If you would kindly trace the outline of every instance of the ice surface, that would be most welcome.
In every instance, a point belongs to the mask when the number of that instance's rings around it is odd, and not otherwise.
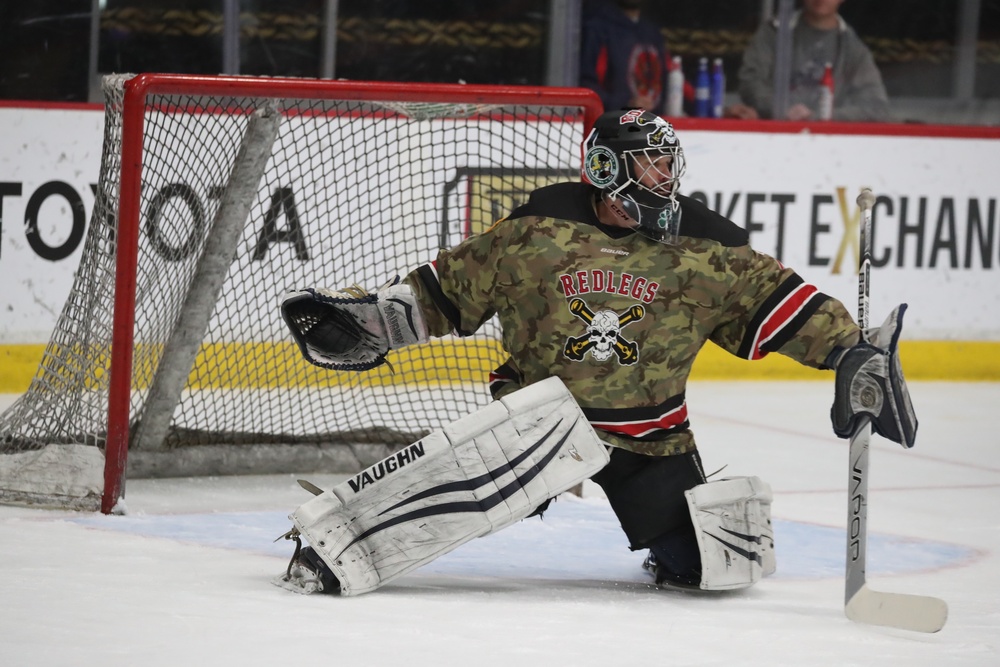
[[[272,541],[289,527],[286,515],[310,496],[294,481],[302,475],[325,488],[340,478],[310,474],[262,477],[130,480],[125,517],[0,507],[0,665],[42,667],[52,665],[352,665],[413,667],[455,665],[555,666],[572,665],[908,665],[1000,665],[1000,447],[1000,384],[911,383],[920,426],[913,451],[874,437],[870,472],[868,582],[873,589],[942,597],[951,608],[944,631],[931,635],[853,624],[843,614],[847,465],[847,443],[832,436],[828,414],[833,386],[823,383],[696,383],[688,391],[691,418],[708,472],[724,467],[723,475],[758,474],[773,486],[778,572],[747,591],[723,594],[689,594],[656,589],[639,566],[644,554],[630,552],[600,491],[588,482],[583,499],[563,496],[545,514],[469,544],[374,593],[356,598],[293,595],[267,583],[285,567],[292,544]]]

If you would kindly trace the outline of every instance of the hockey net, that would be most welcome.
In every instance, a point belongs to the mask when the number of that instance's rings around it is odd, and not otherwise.
[[[354,472],[428,432],[489,402],[487,374],[505,359],[497,327],[492,321],[473,337],[440,339],[390,355],[391,364],[366,373],[338,373],[313,367],[302,359],[281,322],[277,303],[286,290],[310,286],[376,288],[491,224],[544,184],[579,178],[580,144],[601,107],[592,92],[572,89],[147,75],[106,77],[105,135],[96,204],[75,282],[29,390],[0,416],[0,500],[113,511],[123,494],[125,475],[157,476],[307,471]]]

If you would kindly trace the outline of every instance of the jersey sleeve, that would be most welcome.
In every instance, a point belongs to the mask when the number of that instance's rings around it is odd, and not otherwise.
[[[405,279],[417,296],[430,335],[439,337],[451,333],[466,337],[474,333],[496,312],[493,296],[507,244],[506,231],[510,224],[501,221],[484,233],[471,237],[453,248],[440,251],[435,260],[414,269]]]
[[[735,278],[730,296],[731,304],[728,310],[732,315],[712,332],[710,339],[734,355],[749,360],[761,359],[771,352],[777,352],[810,367],[825,368],[825,361],[834,348],[855,336],[860,330],[842,303],[819,290],[796,273],[768,255],[744,247],[733,263]]]

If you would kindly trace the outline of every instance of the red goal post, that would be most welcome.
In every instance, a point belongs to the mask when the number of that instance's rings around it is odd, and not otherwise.
[[[201,464],[210,475],[234,455],[218,452],[223,445],[251,460],[234,471],[274,472],[259,461],[285,458],[287,466],[309,466],[324,455],[342,467],[361,466],[443,422],[460,417],[487,402],[485,373],[504,359],[498,332],[489,328],[468,340],[439,341],[395,360],[396,373],[375,371],[345,377],[310,367],[294,355],[277,322],[277,302],[283,290],[310,285],[339,287],[356,282],[371,289],[485,226],[541,184],[579,177],[580,143],[602,109],[598,97],[587,89],[156,74],[108,77],[105,144],[94,214],[74,287],[29,391],[0,417],[0,500],[91,508],[93,487],[73,499],[64,487],[31,489],[21,480],[5,480],[5,469],[22,478],[30,465],[3,465],[7,457],[71,450],[91,462],[104,449],[100,510],[110,514],[123,497],[126,469],[141,463],[146,474],[191,474]],[[83,464],[75,459],[66,474],[72,477]]]

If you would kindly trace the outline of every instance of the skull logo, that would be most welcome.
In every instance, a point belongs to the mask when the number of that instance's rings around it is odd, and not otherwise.
[[[596,360],[603,361],[609,359],[613,352],[613,346],[620,332],[620,323],[618,314],[610,310],[602,310],[595,313],[587,329],[590,341],[594,344],[591,350],[592,355]]]
[[[582,299],[576,298],[570,301],[568,310],[587,324],[586,334],[579,337],[568,337],[565,342],[563,353],[569,359],[581,363],[588,352],[592,353],[592,358],[601,362],[605,361],[615,354],[622,365],[630,365],[637,362],[639,351],[637,342],[623,339],[620,334],[621,330],[630,323],[640,320],[645,316],[645,309],[636,303],[620,315],[611,310],[602,310],[594,313]]]

